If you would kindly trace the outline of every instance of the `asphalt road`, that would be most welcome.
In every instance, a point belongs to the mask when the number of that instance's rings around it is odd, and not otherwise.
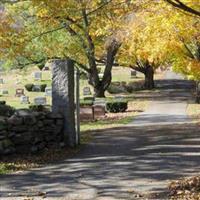
[[[177,179],[184,176],[190,176],[200,172],[200,152],[199,143],[200,139],[199,128],[197,125],[193,124],[186,114],[187,101],[191,98],[190,90],[192,86],[190,82],[181,79],[172,73],[168,71],[166,75],[167,80],[158,81],[159,92],[152,98],[152,102],[147,111],[139,116],[130,124],[124,127],[115,128],[97,131],[93,133],[94,139],[91,143],[84,147],[82,151],[74,157],[53,165],[50,165],[18,174],[4,176],[0,177],[0,199],[22,199],[28,195],[34,197],[35,200],[43,198],[37,195],[41,192],[47,192],[46,199],[91,200],[114,200],[153,199],[167,199],[167,186],[171,180]]]

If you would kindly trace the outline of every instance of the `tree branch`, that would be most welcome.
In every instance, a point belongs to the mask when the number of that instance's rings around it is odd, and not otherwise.
[[[172,5],[173,6],[184,11],[195,15],[199,17],[200,17],[200,11],[194,9],[188,6],[179,0],[163,0],[165,1]]]

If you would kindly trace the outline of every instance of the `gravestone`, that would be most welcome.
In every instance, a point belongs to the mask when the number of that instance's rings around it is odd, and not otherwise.
[[[106,102],[105,98],[95,98],[94,105],[93,104],[94,114],[94,118],[104,117],[103,116],[105,115],[106,107]]]
[[[52,61],[52,109],[53,113],[57,113],[61,114],[64,118],[64,127],[63,131],[64,143],[72,147],[76,146],[78,139],[79,141],[78,134],[76,131],[75,118],[75,112],[74,85],[74,63],[71,59],[66,60],[62,60],[58,59]]]
[[[45,67],[41,70],[45,71],[49,71],[51,69],[47,66],[43,66]]]
[[[0,84],[4,84],[4,79],[2,78],[0,78]]]
[[[32,89],[32,91],[36,92],[40,92],[41,90],[41,85],[34,85]]]
[[[137,76],[137,72],[135,70],[131,70],[131,78],[136,78]]]
[[[47,104],[47,100],[46,97],[38,97],[34,98],[34,104],[37,105],[46,105]]]
[[[30,104],[29,97],[27,96],[21,96],[20,99],[20,103],[23,104]]]
[[[52,88],[50,87],[46,87],[45,90],[45,96],[50,96],[51,98],[52,94]]]
[[[15,96],[18,97],[24,96],[24,89],[18,88],[17,90],[16,88],[16,92]]]
[[[2,89],[1,92],[2,95],[8,95],[9,94],[8,90],[4,89]]]
[[[96,105],[106,107],[106,102],[105,98],[95,98],[94,103],[95,106],[98,106]]]
[[[94,120],[94,108],[91,106],[82,106],[84,107],[80,107],[80,120],[83,121],[89,121]]]
[[[91,92],[91,91],[90,87],[84,87],[83,90],[83,95],[85,96],[93,94]]]
[[[34,79],[35,81],[39,81],[42,80],[42,72],[34,72]]]
[[[118,101],[123,101],[124,99],[124,97],[122,96],[115,96],[114,99]]]
[[[94,105],[93,108],[94,115],[94,119],[101,118],[105,116],[106,111],[105,106],[101,105]]]

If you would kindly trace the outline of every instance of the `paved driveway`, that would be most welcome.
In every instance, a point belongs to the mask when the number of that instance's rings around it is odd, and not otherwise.
[[[148,198],[155,199],[167,199],[166,190],[168,183],[172,180],[185,176],[190,176],[200,172],[200,150],[199,146],[200,140],[199,127],[191,122],[186,113],[187,100],[190,99],[190,93],[191,83],[183,80],[166,80],[157,82],[161,90],[154,97],[152,103],[147,111],[139,116],[128,126],[97,131],[94,134],[94,141],[88,145],[76,156],[63,162],[18,174],[14,175],[7,175],[0,178],[0,199],[25,199],[20,196],[30,195],[34,196],[34,200],[43,198],[37,195],[41,192],[47,192],[47,199],[92,200],[123,200],[144,199]]]

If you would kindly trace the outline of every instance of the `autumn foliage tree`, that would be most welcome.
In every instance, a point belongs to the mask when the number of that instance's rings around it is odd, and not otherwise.
[[[194,15],[189,15],[186,13],[176,9],[163,1],[147,1],[142,2],[140,5],[140,9],[137,13],[131,24],[128,25],[130,30],[126,42],[121,46],[119,60],[126,65],[145,74],[145,84],[146,88],[154,88],[153,75],[154,69],[160,65],[171,64],[175,70],[193,78],[195,80],[199,79],[199,70],[200,66],[199,57],[199,43],[200,37],[199,33],[200,27],[200,20],[198,16]],[[187,4],[196,8],[199,6],[191,2]]]
[[[4,49],[8,49],[5,44],[10,44],[7,46],[11,49],[14,56],[19,61],[30,63],[36,63],[43,62],[46,60],[56,58],[70,58],[81,68],[87,72],[89,78],[89,82],[94,88],[95,96],[99,97],[103,97],[106,90],[110,84],[112,77],[111,71],[116,55],[121,44],[120,36],[117,33],[124,16],[133,9],[131,1],[121,0],[109,1],[89,0],[58,0],[54,1],[50,0],[37,0],[21,1],[23,0],[9,1],[4,1],[7,15],[12,19],[10,24],[14,24],[13,19],[18,25],[18,33],[15,28],[11,31],[7,29],[3,28],[3,32],[6,34],[1,41],[4,45]],[[102,80],[99,76],[97,67],[99,62],[103,62],[105,66]],[[14,35],[17,37],[12,39]],[[8,54],[12,52],[5,52]]]

